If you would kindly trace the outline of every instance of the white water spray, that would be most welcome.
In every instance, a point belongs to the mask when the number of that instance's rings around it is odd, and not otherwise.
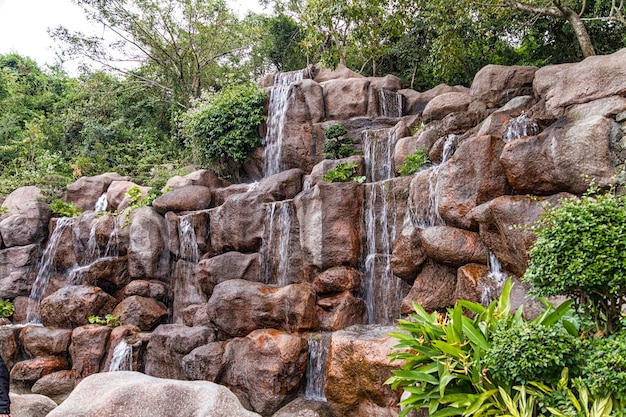
[[[94,211],[97,213],[106,211],[108,207],[108,203],[106,193],[105,193],[100,196],[95,205]]]
[[[262,279],[265,284],[275,284],[279,286],[285,286],[290,284],[290,245],[291,231],[295,216],[295,211],[292,200],[285,200],[285,201],[270,203],[265,206],[265,216],[262,243],[260,251],[260,261],[262,268]]]
[[[502,288],[508,276],[503,272],[501,264],[493,252],[489,252],[488,269],[489,271],[487,276],[488,280],[483,287],[481,294],[481,304],[487,305],[500,294]]]
[[[306,374],[306,386],[304,396],[306,399],[326,402],[326,397],[324,393],[324,387],[326,380],[326,371],[328,356],[330,348],[331,333],[317,333],[309,335],[308,342],[309,353]]]
[[[517,118],[512,118],[509,122],[503,139],[505,143],[507,143],[525,136],[531,136],[535,135],[539,133],[539,128],[538,124],[529,118],[525,112],[522,112]]]
[[[112,358],[107,372],[126,371],[132,371],[132,360],[133,350],[132,346],[128,344],[126,340],[122,339],[114,348]]]
[[[392,91],[380,89],[379,92],[379,99],[380,115],[383,117],[397,118],[402,117],[403,109],[403,99],[402,95]]]

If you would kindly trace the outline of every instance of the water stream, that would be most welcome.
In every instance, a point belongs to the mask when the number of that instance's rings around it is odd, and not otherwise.
[[[132,346],[128,344],[126,340],[122,339],[114,348],[112,358],[107,372],[124,371],[132,371],[132,360],[133,350]]]
[[[174,299],[172,304],[173,316],[173,323],[183,323],[182,312],[186,306],[196,304],[207,302],[196,276],[196,267],[199,261],[199,250],[195,230],[192,222],[192,215],[188,214],[180,217],[178,226],[179,248],[179,260],[176,265],[174,288],[173,287]]]
[[[269,103],[267,123],[267,131],[264,141],[265,178],[278,173],[282,170],[281,161],[282,144],[284,137],[284,129],[289,98],[292,84],[303,79],[304,75],[304,71],[292,71],[294,72],[277,73],[274,78],[274,85],[271,90]]]
[[[487,276],[488,280],[483,287],[481,295],[481,304],[488,305],[494,298],[498,297],[507,278],[507,276],[503,271],[501,264],[493,252],[489,252],[488,269],[489,271]]]
[[[539,127],[537,123],[530,119],[526,113],[522,112],[518,117],[510,119],[503,140],[507,143],[525,136],[531,136],[535,135],[539,133]]]
[[[296,216],[293,200],[286,200],[284,201],[270,203],[265,206],[265,216],[262,243],[260,251],[260,262],[262,269],[262,279],[265,284],[272,284],[280,286],[290,285],[291,237],[291,232]]]
[[[379,92],[379,99],[380,115],[384,117],[398,118],[402,117],[403,109],[403,96],[395,92],[381,89]]]
[[[326,402],[326,397],[324,393],[324,387],[326,380],[326,370],[330,345],[331,333],[314,333],[309,335],[308,342],[309,353],[306,374],[306,384],[304,396],[306,399]]]

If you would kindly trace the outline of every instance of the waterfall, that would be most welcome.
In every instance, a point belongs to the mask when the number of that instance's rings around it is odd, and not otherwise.
[[[259,182],[257,181],[251,182],[253,183],[248,184],[247,189],[246,191],[249,192],[257,191],[259,187]]]
[[[380,89],[379,92],[379,105],[380,115],[383,117],[398,118],[402,117],[403,109],[402,102],[403,104],[403,99],[402,95],[392,91]]]
[[[284,128],[288,106],[287,106],[292,84],[303,79],[304,75],[304,71],[294,71],[285,73],[277,73],[274,78],[274,85],[271,90],[269,103],[267,123],[267,132],[264,142],[265,178],[278,173],[282,170],[281,163],[281,157]]]
[[[95,205],[94,211],[97,213],[106,211],[108,206],[108,203],[106,193],[105,193],[100,196]]]
[[[393,151],[396,140],[395,129],[379,129],[364,132],[363,146],[367,180],[371,183],[365,185],[364,219],[366,236],[366,244],[363,264],[361,269],[363,277],[362,297],[367,307],[369,323],[386,324],[392,324],[400,315],[399,306],[404,295],[402,289],[402,281],[393,275],[390,264],[392,248],[396,238],[396,229],[399,221],[404,221],[405,213],[398,213],[395,197],[393,193]]]
[[[73,225],[75,218],[62,217],[58,219],[54,230],[49,239],[48,243],[40,261],[38,273],[36,278],[32,286],[29,297],[33,302],[29,303],[26,316],[27,323],[34,324],[40,324],[41,320],[40,316],[39,305],[49,282],[54,267],[53,262],[62,235],[65,230]]]
[[[285,200],[285,201],[270,203],[265,206],[265,216],[260,253],[260,261],[262,268],[262,279],[265,284],[275,284],[279,286],[285,286],[290,284],[290,249],[291,231],[295,216],[295,211],[292,200]]]
[[[538,124],[529,118],[525,112],[522,112],[518,117],[510,119],[503,139],[505,143],[507,143],[525,136],[532,136],[538,134],[539,130]]]
[[[132,346],[128,344],[126,340],[122,339],[114,348],[112,358],[107,372],[124,371],[132,371],[132,357],[133,351]]]
[[[330,345],[331,333],[315,333],[309,335],[308,342],[308,347],[309,353],[306,374],[306,386],[304,396],[308,400],[326,401],[326,397],[324,393],[324,387],[326,380],[326,369]]]
[[[191,221],[193,215],[189,214],[180,217],[178,229],[179,245],[179,255],[180,259],[176,265],[174,288],[173,287],[174,299],[172,308],[174,323],[182,323],[182,313],[183,309],[192,304],[199,304],[207,302],[198,282],[195,269],[199,261],[199,252],[195,230]]]
[[[508,276],[503,272],[501,264],[493,252],[489,252],[488,269],[489,271],[487,276],[488,280],[483,287],[481,295],[481,304],[488,305],[492,300],[498,296]]]

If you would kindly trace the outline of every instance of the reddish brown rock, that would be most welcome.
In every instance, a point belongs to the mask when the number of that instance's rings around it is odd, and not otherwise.
[[[178,212],[200,210],[206,209],[210,207],[211,199],[211,191],[208,187],[197,185],[191,185],[175,189],[166,193],[155,199],[152,203],[153,208],[162,215],[169,211]]]
[[[326,117],[330,120],[340,120],[349,119],[354,117],[365,116],[368,114],[368,105],[370,80],[363,78],[351,78],[349,79],[337,79],[324,82],[321,85],[324,91],[324,106],[326,110]]]
[[[590,180],[600,187],[605,187],[610,184],[613,173],[613,166],[611,162],[610,138],[614,127],[614,121],[600,116],[594,116],[586,119],[578,120],[569,124],[556,124],[537,136],[519,139],[508,143],[502,151],[500,161],[504,167],[508,181],[519,194],[531,194],[542,195],[553,194],[561,191],[580,194],[587,190]]]
[[[424,253],[427,257],[435,262],[457,267],[469,263],[479,263],[486,264],[488,260],[488,251],[481,239],[478,233],[447,226],[434,226],[423,229],[420,234],[420,240]]]
[[[228,342],[223,341],[219,342],[212,342],[194,349],[182,359],[182,367],[186,377],[190,380],[204,380],[213,382],[217,382],[223,372],[226,362],[224,355]]]
[[[51,295],[43,299],[40,307],[42,323],[46,326],[62,328],[71,328],[83,325],[88,324],[88,317],[92,315],[104,315],[110,313],[114,308],[117,303],[113,297],[107,294],[101,289],[97,287],[91,287],[76,285],[69,285],[58,290]]]
[[[160,325],[152,334],[147,347],[145,373],[149,375],[161,378],[186,379],[185,373],[182,367],[182,359],[194,349],[216,340],[212,329],[204,327],[188,327],[183,325],[173,324]]]
[[[45,240],[47,236],[48,224],[50,217],[50,211],[45,203],[35,202],[30,202],[24,204],[21,208],[21,212],[17,214],[9,214],[0,221],[0,234],[5,247],[23,246],[40,243]]]
[[[424,150],[428,156],[428,152],[439,138],[443,136],[443,135],[439,128],[434,124],[430,124],[426,127],[425,127],[412,136],[405,137],[398,140],[394,148],[394,165],[397,171],[405,161],[406,157],[419,150]]]
[[[37,417],[46,417],[57,405],[51,398],[38,394],[18,394],[10,391],[9,395],[11,402],[11,407],[12,415],[16,417],[20,416]]]
[[[334,332],[331,341],[327,369],[327,377],[324,391],[331,409],[335,415],[346,417],[385,417],[394,415],[399,411],[396,404],[399,402],[400,392],[392,390],[389,385],[383,383],[392,375],[391,370],[397,367],[390,364],[388,354],[397,341],[387,334],[397,330],[393,327],[373,326],[361,326]]]
[[[129,228],[128,269],[131,278],[166,280],[169,276],[170,272],[170,254],[167,247],[166,242],[167,237],[165,220],[153,209],[147,206],[138,208],[132,212],[131,217],[132,221]]]
[[[455,295],[457,300],[467,300],[478,303],[482,303],[484,291],[489,284],[487,276],[489,272],[486,265],[474,264],[468,264],[459,268],[457,272],[457,283]]]
[[[100,325],[91,324],[75,328],[72,332],[72,338],[70,348],[70,352],[72,365],[72,369],[79,380],[93,374],[100,372],[106,352],[107,343],[111,332],[111,328]]]
[[[316,82],[320,83],[326,81],[337,79],[342,79],[363,78],[364,76],[350,69],[343,64],[339,64],[335,69],[319,68],[315,67],[313,73],[313,77]]]
[[[0,353],[8,369],[11,369],[13,365],[17,359],[18,349],[19,343],[18,345],[19,336],[21,329],[17,328],[7,327],[0,327]]]
[[[498,159],[503,145],[501,139],[491,136],[482,136],[468,139],[463,141],[449,160],[439,168],[436,187],[439,203],[439,213],[448,225],[468,229],[473,226],[468,214],[474,207],[499,196],[507,194],[509,190],[503,166]]]
[[[423,112],[423,117],[425,121],[440,120],[446,116],[451,113],[466,112],[472,99],[472,98],[469,94],[460,92],[449,92],[437,96],[428,102]]]
[[[236,194],[232,196],[221,206],[210,212],[211,247],[218,253],[224,253],[229,251],[250,252],[259,251],[263,234],[263,223],[265,216],[265,204],[274,201],[273,197],[267,193],[257,192],[250,192],[242,194]]]
[[[136,183],[129,181],[113,181],[109,186],[106,193],[107,199],[108,204],[110,211],[116,210],[122,206],[122,202],[127,198],[126,193],[132,188],[138,186]]]
[[[167,308],[161,303],[153,299],[139,296],[132,296],[125,299],[116,306],[112,313],[114,316],[120,316],[120,322],[124,324],[134,325],[144,331],[152,330],[163,318],[167,316],[168,312]]]
[[[138,296],[152,298],[157,300],[163,302],[167,296],[167,288],[163,282],[142,280],[134,280],[124,287],[120,297],[125,298],[133,296]]]
[[[230,183],[222,178],[218,177],[214,171],[205,169],[201,169],[190,173],[184,176],[174,176],[167,181],[165,188],[169,187],[172,189],[176,189],[192,185],[197,185],[207,187],[212,191],[218,188],[228,187]]]
[[[111,293],[120,289],[126,285],[130,280],[128,272],[126,257],[117,256],[113,257],[100,258],[86,266],[77,268],[72,272],[73,276],[73,282],[89,285],[97,286]]]
[[[413,283],[425,260],[426,256],[422,247],[420,239],[420,235],[421,229],[409,226],[404,228],[394,244],[391,256],[390,264],[393,274],[399,277],[409,284]]]
[[[561,198],[572,197],[566,193],[560,193],[548,198],[534,198],[527,196],[505,196],[499,197],[475,208],[471,213],[473,218],[479,224],[479,233],[482,240],[495,255],[505,269],[521,277],[528,266],[529,257],[528,253],[537,237],[530,228],[540,217],[546,203],[556,206]]]
[[[309,400],[301,397],[300,396],[276,412],[272,417],[334,417],[326,402],[321,401]]]
[[[486,103],[488,108],[494,108],[501,107],[514,97],[533,94],[533,81],[537,68],[530,66],[515,66],[487,65],[476,73],[470,89],[470,93],[473,99]]]
[[[287,400],[295,396],[305,375],[308,353],[308,345],[305,339],[297,335],[282,332],[278,330],[265,329],[255,331],[246,337],[233,339],[226,347],[225,355],[228,364],[219,383],[229,388],[245,403],[249,403],[253,410],[264,416],[272,415]]]
[[[208,303],[208,311],[210,319],[223,333],[232,337],[244,336],[257,329],[268,328],[282,329],[290,332],[294,332],[313,329],[317,327],[317,318],[315,312],[315,294],[309,284],[293,284],[283,287],[274,287],[242,280],[229,280],[217,285]],[[231,314],[235,310],[239,314]]]
[[[323,182],[310,189],[299,194],[294,200],[299,221],[305,277],[310,277],[316,274],[315,272],[342,265],[357,267],[361,249],[360,242],[361,238],[360,234],[362,218],[363,187],[356,183],[329,183]]]
[[[139,370],[138,356],[139,356],[138,348],[141,344],[140,328],[131,324],[123,324],[112,329],[109,339],[109,346],[107,354],[102,367],[103,371],[126,371]],[[118,369],[112,367],[115,351],[118,345],[123,342],[132,349],[129,363],[119,364],[120,368]]]
[[[210,296],[215,286],[219,283],[234,279],[239,279],[257,282],[262,280],[258,253],[245,254],[238,252],[229,252],[207,259],[202,259],[198,264],[196,269],[197,279],[199,284],[205,293]]]
[[[405,114],[421,114],[428,103],[431,100],[435,97],[442,94],[452,92],[456,92],[469,93],[469,88],[462,86],[449,86],[445,84],[440,84],[435,87],[424,92],[420,92],[410,89],[404,89],[397,91],[404,96],[404,100]]]
[[[308,183],[310,187],[323,182],[323,177],[331,170],[336,168],[340,164],[348,163],[357,165],[355,172],[356,176],[365,176],[365,161],[363,156],[359,155],[350,156],[350,157],[334,160],[325,159],[314,166],[308,178]]]
[[[457,270],[451,267],[434,263],[429,261],[424,266],[422,270],[418,275],[409,293],[402,302],[401,310],[402,314],[412,313],[414,310],[411,303],[415,302],[422,306],[426,311],[431,311],[443,309],[454,305],[457,284],[456,280]]]
[[[120,176],[119,174],[110,172],[91,177],[82,177],[73,183],[67,185],[65,194],[64,201],[72,203],[83,210],[93,210],[97,201],[101,195],[105,193],[110,185],[114,181],[128,181],[127,177]]]
[[[536,93],[546,100],[546,111],[556,117],[561,116],[567,107],[615,95],[623,95],[626,91],[626,50],[622,49],[610,55],[601,55],[590,57],[576,64],[546,67],[538,70],[536,76],[535,89]],[[583,80],[595,80],[591,85]]]
[[[71,338],[72,330],[68,329],[57,329],[35,326],[27,326],[20,332],[20,343],[27,353],[32,356],[67,356]]]
[[[318,294],[331,293],[338,293],[346,291],[353,291],[359,289],[361,285],[361,272],[354,268],[340,266],[328,269],[315,277],[312,282],[313,288]]]
[[[279,173],[263,179],[258,184],[256,191],[258,191],[271,194],[276,201],[291,199],[301,192],[302,188],[302,184],[304,172],[298,168],[293,168]]]
[[[342,293],[334,296],[319,299],[317,303],[317,312],[319,323],[319,329],[327,331],[333,331],[342,329],[354,325],[367,323],[367,309],[363,300],[353,297],[349,290]]]
[[[44,395],[58,403],[63,402],[69,395],[75,387],[78,382],[76,378],[75,373],[71,370],[64,370],[48,374],[37,380],[32,386],[31,391],[34,394]]]
[[[41,251],[41,246],[36,244],[31,245],[16,247],[0,250],[0,275],[2,278],[0,281],[0,298],[7,299],[12,299],[19,296],[28,296],[36,276],[33,266],[37,264]]]
[[[37,357],[37,358],[25,360],[17,363],[11,368],[10,376],[12,381],[27,384],[31,384],[46,375],[62,370],[67,369],[68,364],[66,359],[59,357]]]
[[[180,216],[172,212],[166,213],[165,218],[167,223],[168,239],[168,247],[171,253],[179,258],[192,261],[197,263],[198,258],[212,251],[210,240],[210,210],[199,210]]]

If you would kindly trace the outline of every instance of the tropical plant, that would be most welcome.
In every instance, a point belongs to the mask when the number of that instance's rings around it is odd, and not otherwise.
[[[121,325],[120,319],[121,315],[106,314],[104,317],[100,316],[92,315],[88,317],[89,324],[95,324],[104,325],[111,328],[117,327]]]
[[[562,199],[558,207],[548,207],[534,228],[537,238],[530,252],[530,264],[523,277],[524,280],[531,283],[535,294],[546,296],[562,295],[575,298],[593,315],[597,330],[607,334],[619,329],[621,309],[626,297],[626,197],[616,195],[612,192],[600,193],[593,186],[591,192],[579,198]]]
[[[76,207],[74,203],[69,202],[64,202],[61,200],[54,200],[49,206],[52,213],[60,217],[78,217],[82,212],[82,208]]]
[[[323,147],[324,153],[324,157],[327,159],[341,159],[358,153],[351,144],[355,143],[353,138],[345,136],[349,131],[343,126],[338,124],[333,124],[325,132],[326,140]]]
[[[343,162],[338,164],[335,168],[330,170],[323,176],[323,180],[329,182],[348,182],[352,181],[361,183],[365,182],[365,176],[358,176],[357,173],[358,165],[355,161],[354,163]]]
[[[15,310],[14,304],[9,300],[3,300],[0,300],[0,317],[5,318],[7,318],[13,315]]]
[[[402,164],[398,169],[398,173],[402,176],[412,175],[424,168],[431,162],[428,156],[427,149],[424,148],[416,151],[406,157]]]

